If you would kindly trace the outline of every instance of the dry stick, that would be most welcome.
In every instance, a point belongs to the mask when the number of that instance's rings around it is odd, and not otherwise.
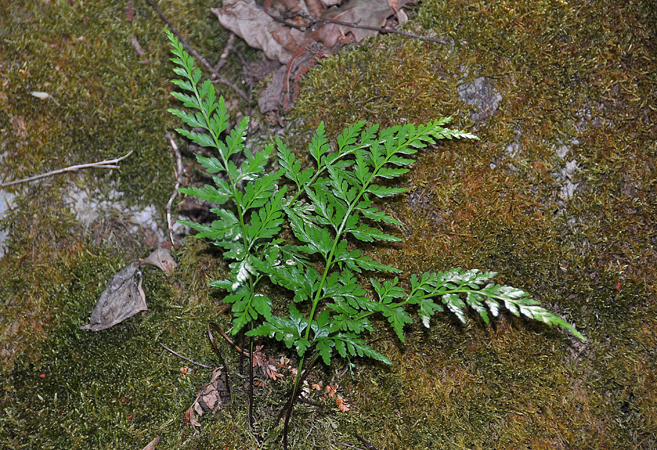
[[[236,37],[235,33],[230,33],[230,36],[216,66],[215,65],[214,71],[217,72],[223,68],[227,62],[227,59],[231,51],[233,50]]]
[[[229,380],[228,377],[228,367],[222,355],[217,346],[213,335],[210,328],[212,326],[219,330],[221,329],[216,323],[210,322],[207,327],[208,331],[208,335],[211,343],[218,357],[219,357],[220,363],[223,367],[224,371],[224,376],[225,384],[229,399],[232,403],[232,398]]]
[[[244,370],[243,366],[244,362],[245,352],[241,351],[239,351],[239,371],[240,375],[244,375]],[[245,337],[244,332],[240,333],[241,337],[241,348],[243,349],[245,345]]]
[[[357,447],[343,442],[339,441],[336,440],[337,443],[347,447],[352,448],[359,450],[364,450],[361,447]]]
[[[439,39],[421,36],[416,34],[398,30],[386,28],[369,26],[363,25],[358,25],[354,23],[350,23],[338,20],[332,19],[323,19],[321,18],[316,21],[336,24],[353,28],[370,30],[385,33],[397,34],[408,37],[418,39],[424,41],[433,42],[445,45],[449,45],[446,41]]]
[[[440,39],[426,37],[412,33],[388,28],[360,25],[356,23],[350,23],[334,19],[324,18],[315,19],[303,11],[293,11],[292,13],[279,17],[269,14],[275,21],[292,28],[295,28],[301,31],[305,31],[309,28],[320,22],[329,23],[345,26],[352,28],[370,30],[385,33],[396,34],[425,41],[448,45],[448,42]],[[300,16],[310,21],[310,23],[306,26],[300,26],[286,22],[286,19],[292,18]]]
[[[237,86],[229,81],[219,73],[195,50],[191,47],[168,19],[164,15],[153,1],[154,0],[145,0],[156,12],[167,25],[171,31],[180,41],[186,50],[190,53],[208,69],[218,81],[234,90],[237,94],[245,100],[250,101],[249,96]]]
[[[170,142],[176,164],[174,168],[174,173],[176,176],[176,183],[172,194],[166,206],[167,222],[170,240],[172,245],[175,245],[173,234],[173,226],[171,218],[171,210],[173,202],[178,194],[178,190],[180,186],[183,173],[181,154],[171,134],[167,132],[166,137]]]
[[[228,336],[220,327],[216,326],[217,329],[227,342],[237,350],[239,354],[244,356],[249,357],[249,354],[247,353],[233,342]]]
[[[134,151],[131,151],[122,157],[111,160],[107,160],[99,162],[72,166],[66,168],[53,171],[43,174],[19,180],[0,184],[0,187],[5,187],[22,183],[29,182],[62,173],[76,171],[81,169],[94,168],[98,168],[117,169],[121,166],[111,165],[117,163],[131,155]]]
[[[207,369],[214,369],[213,367],[205,365],[201,363],[196,362],[180,354],[169,348],[165,345],[161,343],[160,344],[161,346],[173,354],[191,363]]]
[[[360,442],[366,446],[368,450],[377,450],[373,445],[358,435],[356,434],[354,434],[354,438],[355,436]]]

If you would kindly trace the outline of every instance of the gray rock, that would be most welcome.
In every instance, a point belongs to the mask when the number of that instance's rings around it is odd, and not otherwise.
[[[483,122],[489,120],[498,109],[498,104],[503,98],[499,92],[487,78],[482,76],[477,78],[472,82],[464,83],[458,86],[457,89],[460,99],[469,105],[475,106],[476,109],[470,114],[470,119],[476,122]]]

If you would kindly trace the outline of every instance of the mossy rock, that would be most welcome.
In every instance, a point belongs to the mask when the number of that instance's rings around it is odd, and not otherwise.
[[[406,344],[386,339],[373,345],[395,362],[392,367],[366,363],[341,385],[352,408],[347,414],[301,405],[295,414],[293,448],[344,448],[340,442],[358,445],[357,434],[379,449],[492,448],[657,448],[657,354],[655,188],[657,153],[654,106],[657,65],[654,41],[657,24],[653,2],[574,4],[566,2],[436,2],[423,2],[410,17],[416,33],[435,35],[451,42],[446,46],[384,35],[332,57],[310,71],[295,114],[312,129],[322,119],[333,136],[360,118],[383,126],[455,116],[454,126],[477,133],[481,142],[449,142],[423,152],[406,180],[410,192],[383,207],[402,222],[400,245],[367,249],[373,257],[412,273],[456,267],[496,270],[499,282],[520,287],[577,326],[589,339],[578,343],[563,332],[506,316],[488,326],[473,318],[465,327],[449,316],[435,318],[431,329],[409,326]],[[209,372],[180,373],[183,362],[158,346],[161,341],[198,362],[216,364],[204,327],[212,320],[229,327],[229,318],[221,313],[221,298],[206,283],[225,274],[225,266],[205,243],[189,240],[173,253],[182,266],[170,279],[150,267],[143,273],[149,311],[102,333],[79,331],[109,278],[129,261],[147,254],[138,238],[123,232],[122,217],[108,218],[96,238],[76,222],[60,194],[70,180],[61,176],[29,187],[19,199],[20,211],[8,218],[13,236],[9,252],[0,263],[0,347],[5,378],[0,416],[0,443],[6,448],[141,448],[158,434],[164,438],[157,448],[276,448],[280,429],[272,430],[286,384],[260,389],[256,430],[264,443],[258,444],[247,423],[244,397],[214,416],[202,418],[202,432],[196,435],[183,416]],[[171,76],[167,43],[156,15],[144,2],[15,2],[0,7],[0,36],[11,45],[0,47],[1,151],[14,155],[1,164],[18,178],[70,165],[135,153],[115,171],[77,179],[109,192],[111,185],[129,194],[129,204],[165,206],[175,182],[165,132],[179,124],[167,113]],[[218,30],[205,1],[170,1],[163,10],[205,55],[220,50],[228,35]],[[471,121],[473,107],[459,98],[459,87],[483,76],[502,97],[487,121]],[[134,35],[148,53],[137,57],[129,42]],[[375,337],[391,334],[384,322],[376,323]],[[31,97],[34,92],[49,92],[57,102]],[[296,129],[297,142],[309,129]],[[332,372],[317,372],[330,380]]]

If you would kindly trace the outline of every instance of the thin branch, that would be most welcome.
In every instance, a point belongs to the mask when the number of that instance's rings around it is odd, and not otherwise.
[[[231,88],[241,97],[246,101],[250,101],[249,96],[236,85],[228,80],[215,70],[215,68],[210,65],[206,59],[201,56],[198,52],[191,47],[168,19],[164,15],[154,2],[153,0],[145,0],[156,12],[167,25],[171,31],[181,42],[186,50],[190,53],[213,74],[212,76],[217,79],[217,81]]]
[[[219,327],[215,325],[217,329],[227,342],[232,346],[242,355],[248,358],[250,357],[249,353],[246,352],[234,343],[223,330]]]
[[[347,447],[352,448],[359,450],[364,450],[360,447],[357,447],[340,441],[336,441],[337,443]]]
[[[230,33],[230,36],[216,66],[214,67],[214,71],[217,72],[223,68],[227,62],[227,59],[229,55],[233,50],[236,37],[235,33]]]
[[[355,24],[333,19],[325,19],[321,18],[316,21],[319,22],[331,23],[352,28],[369,30],[376,31],[383,33],[397,34],[408,37],[424,41],[433,42],[445,45],[448,45],[448,42],[443,40],[434,38],[426,37],[412,33],[407,32],[388,28],[377,27],[362,25]]]
[[[449,44],[448,42],[440,39],[426,37],[404,31],[387,28],[364,25],[359,25],[356,23],[351,23],[329,18],[322,18],[314,19],[304,11],[293,11],[290,13],[279,17],[269,14],[275,21],[289,27],[297,29],[301,31],[305,31],[320,22],[335,24],[352,28],[376,31],[382,33],[396,34],[424,41],[433,42],[445,45]],[[308,25],[301,26],[287,22],[286,20],[298,16],[302,17],[309,21]]]
[[[355,437],[364,445],[365,445],[368,450],[377,450],[373,445],[358,435],[356,434],[354,434],[354,438]]]
[[[129,153],[119,158],[92,163],[71,166],[66,168],[53,171],[39,175],[10,182],[0,184],[0,187],[5,187],[22,183],[28,182],[63,173],[75,171],[82,169],[95,168],[117,169],[121,166],[114,165],[131,155],[134,151],[130,151]]]
[[[171,209],[174,201],[178,194],[178,190],[181,184],[183,173],[181,154],[175,141],[170,133],[166,133],[166,137],[169,141],[172,149],[174,159],[176,164],[174,168],[174,173],[176,176],[176,183],[172,194],[166,206],[167,222],[170,240],[172,245],[175,245],[173,233],[173,226],[171,216]]]
[[[201,363],[196,362],[180,354],[169,348],[165,345],[161,343],[160,344],[161,346],[168,351],[177,356],[191,363],[207,369],[214,369],[214,367],[208,366]]]
[[[232,403],[232,398],[229,380],[228,377],[228,368],[222,355],[217,346],[213,335],[209,326],[213,326],[217,329],[221,329],[216,323],[210,322],[207,327],[209,339],[219,359],[220,364],[223,366],[224,372],[224,376],[225,384],[229,399]]]

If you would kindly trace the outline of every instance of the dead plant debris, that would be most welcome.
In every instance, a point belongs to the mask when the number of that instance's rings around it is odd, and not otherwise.
[[[142,274],[139,268],[139,262],[134,262],[115,274],[106,287],[98,301],[91,315],[89,324],[80,328],[84,330],[99,331],[107,329],[131,317],[139,312],[147,310],[145,294],[142,288]]]
[[[261,113],[266,113],[282,108],[288,112],[299,94],[297,82],[318,59],[330,56],[344,45],[359,42],[380,32],[393,32],[398,25],[407,22],[408,18],[402,8],[408,4],[414,4],[415,0],[284,0],[278,1],[266,0],[262,6],[252,0],[228,0],[223,3],[223,7],[211,9],[222,26],[244,39],[249,46],[262,50],[269,59],[280,62],[283,66],[274,71],[272,82],[261,92],[258,102]]]

